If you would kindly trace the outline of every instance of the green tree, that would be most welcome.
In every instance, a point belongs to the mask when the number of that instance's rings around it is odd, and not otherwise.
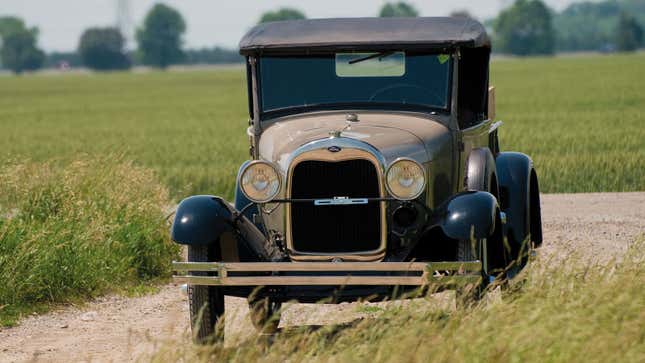
[[[84,65],[92,69],[99,70],[117,70],[129,68],[131,64],[124,50],[125,41],[120,31],[116,28],[109,27],[107,28],[92,28],[85,30],[80,39],[78,50]]]
[[[457,10],[452,12],[451,12],[449,16],[453,18],[470,19],[475,19],[475,18],[471,13],[466,10]]]
[[[512,6],[501,12],[494,24],[495,40],[495,47],[503,52],[522,56],[551,54],[554,52],[555,34],[553,29],[551,12],[543,2],[539,0],[517,0]]]
[[[43,51],[37,48],[37,44],[38,28],[33,28],[27,29],[23,21],[14,17],[4,17],[0,19],[0,36],[2,40],[2,47],[0,50],[0,60],[3,66],[18,74],[30,70],[36,70],[42,67],[45,59],[45,55]]]
[[[628,14],[632,15],[637,20],[641,27],[645,26],[645,0],[622,0],[618,3],[621,5],[621,9]]]
[[[11,33],[27,30],[27,29],[22,19],[16,17],[10,16],[6,16],[4,17],[0,17],[0,38],[4,38],[7,35]]]
[[[382,17],[415,17],[419,16],[419,14],[415,7],[403,1],[395,2],[384,4],[380,11],[379,16]]]
[[[616,49],[620,51],[633,51],[639,48],[643,42],[643,29],[638,23],[635,18],[623,12],[619,18],[615,36],[615,41]]]
[[[614,35],[617,21],[621,11],[622,3],[611,0],[610,1],[594,2],[577,2],[570,5],[561,12],[555,15],[553,19],[553,24],[556,34],[556,46],[557,50],[566,51],[593,51],[601,49],[614,42]]]
[[[164,69],[170,65],[178,63],[183,60],[184,54],[182,50],[182,37],[186,29],[186,25],[182,16],[177,10],[162,4],[156,4],[149,12],[145,18],[143,27],[138,30],[136,36],[140,53],[144,64]]]
[[[244,58],[236,50],[217,47],[211,48],[191,49],[185,50],[186,57],[184,63],[187,64],[223,64],[240,63],[244,62]]]
[[[258,23],[263,23],[279,21],[307,19],[304,13],[296,9],[292,8],[285,7],[279,9],[275,11],[268,11],[263,13]]]

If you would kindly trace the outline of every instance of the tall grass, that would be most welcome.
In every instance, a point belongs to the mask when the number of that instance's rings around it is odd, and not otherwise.
[[[541,259],[530,265],[525,275],[502,293],[501,299],[484,300],[473,308],[446,309],[429,308],[427,304],[398,305],[387,309],[378,317],[343,326],[327,326],[317,330],[301,328],[281,333],[270,342],[264,337],[258,336],[234,347],[226,347],[220,344],[208,347],[197,347],[181,342],[162,344],[156,353],[144,358],[154,361],[221,361],[244,362],[252,361],[275,362],[323,361],[346,362],[562,362],[643,362],[645,358],[645,292],[645,244],[643,240],[635,243],[624,259],[607,263],[593,263],[572,255],[564,259]]]
[[[152,172],[118,158],[85,159],[62,166],[49,163],[17,162],[2,165],[0,171],[0,323],[11,324],[21,312],[42,304],[72,301],[93,296],[157,277],[169,275],[169,263],[178,252],[177,247],[169,241],[163,208],[168,205],[167,189],[157,182]]]
[[[193,194],[215,194],[232,197],[237,168],[248,156],[248,146],[245,134],[248,116],[244,70],[237,69],[135,74],[120,73],[83,75],[6,77],[0,80],[0,157],[28,157],[34,160],[47,160],[53,156],[72,161],[78,153],[99,154],[122,152],[129,158],[155,170],[176,199]],[[522,151],[532,156],[537,165],[543,192],[645,191],[645,126],[645,92],[642,93],[644,54],[629,55],[495,60],[492,65],[491,82],[497,87],[498,117],[505,122],[500,131],[502,149]]]

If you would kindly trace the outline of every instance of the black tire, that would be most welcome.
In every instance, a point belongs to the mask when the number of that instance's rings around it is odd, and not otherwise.
[[[528,264],[535,249],[542,243],[541,212],[538,181],[535,171],[532,169],[529,181],[529,191],[528,200],[523,217],[527,233],[524,238],[524,241],[519,241],[515,245],[519,244],[520,248],[513,257],[516,259],[515,264],[508,270],[508,277],[513,278]]]
[[[499,209],[496,213],[496,229],[490,239],[470,240],[459,240],[457,244],[457,261],[471,261],[480,260],[482,263],[482,269],[481,280],[479,284],[471,284],[457,287],[456,292],[457,306],[468,306],[482,298],[486,289],[490,282],[490,276],[489,272],[499,268],[497,260],[503,257],[490,255],[500,254],[500,248],[496,244],[503,244],[503,240],[500,214]],[[486,191],[494,195],[499,201],[499,192],[497,175],[494,173],[490,173],[469,181],[468,190],[475,190]],[[486,164],[485,155],[478,153],[471,156],[481,158],[475,163]],[[489,244],[495,244],[491,250]],[[493,257],[494,261],[490,261],[490,257]]]
[[[525,268],[529,261],[530,256],[533,252],[535,246],[532,241],[530,229],[526,228],[528,232],[525,237],[524,240],[519,242],[520,247],[513,257],[515,258],[512,266],[508,270],[507,275],[510,280],[514,278]],[[529,225],[530,217],[530,205],[527,205],[524,215],[525,224]]]
[[[477,251],[477,246],[482,242],[480,241],[459,240],[457,248],[457,261],[469,261],[478,260],[479,258]]]
[[[479,283],[462,286],[457,287],[456,292],[457,305],[464,307],[471,305],[483,297],[488,286],[494,278],[505,278],[506,274],[505,270],[508,265],[509,252],[504,244],[503,228],[501,218],[501,214],[498,208],[495,213],[495,229],[491,235],[487,238],[474,241],[458,241],[457,248],[457,261],[470,261],[479,260],[482,264],[481,279]]]
[[[257,299],[253,297],[249,297],[248,302],[249,303],[250,317],[253,324],[257,331],[262,334],[273,334],[277,332],[281,316],[281,303],[266,297]]]
[[[479,260],[482,261],[482,268],[481,279],[479,283],[457,286],[455,293],[456,303],[457,307],[467,307],[481,299],[489,282],[489,278],[487,273],[488,267],[485,265],[486,261],[481,252],[487,243],[486,239],[472,241],[468,240],[459,240],[457,246],[457,261],[463,262]]]
[[[543,240],[541,212],[540,193],[539,183],[536,171],[533,169],[531,172],[529,193],[530,192],[530,230],[532,246],[536,248],[541,246]]]
[[[225,311],[224,298],[221,288],[212,286],[204,286],[188,285],[188,293],[191,327],[195,343],[200,344],[223,340],[224,336],[223,328],[224,328],[223,320]],[[219,249],[213,246],[188,246],[188,262],[214,262],[220,260]],[[204,272],[193,272],[194,275],[207,275],[210,273]]]

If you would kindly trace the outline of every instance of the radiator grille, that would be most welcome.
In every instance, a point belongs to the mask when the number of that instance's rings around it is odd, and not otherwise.
[[[299,252],[323,254],[328,253],[353,253],[377,250],[380,245],[381,226],[380,217],[380,202],[369,202],[368,204],[354,205],[316,206],[312,203],[292,203],[291,210],[293,248]],[[336,162],[314,161],[303,161],[294,168],[291,187],[291,198],[313,198],[318,199],[339,197],[360,198],[375,198],[380,196],[377,170],[370,161],[361,159]]]

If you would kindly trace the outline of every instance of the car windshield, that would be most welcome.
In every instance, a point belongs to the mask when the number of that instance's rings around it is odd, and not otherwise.
[[[359,107],[382,106],[386,108],[423,108],[448,111],[450,99],[450,81],[452,58],[446,54],[410,54],[402,52],[392,51],[387,52],[338,53],[326,55],[306,56],[265,56],[260,58],[260,94],[261,108],[264,113],[277,112],[297,112],[303,109],[339,106]]]

